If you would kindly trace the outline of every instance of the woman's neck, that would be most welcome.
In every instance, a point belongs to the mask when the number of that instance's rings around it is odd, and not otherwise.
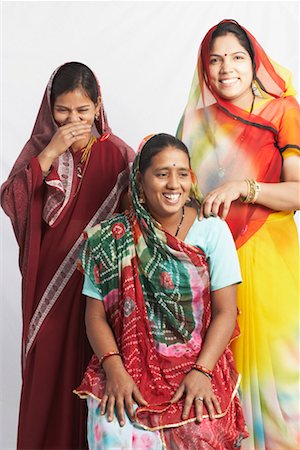
[[[255,100],[255,96],[251,88],[251,90],[244,94],[243,96],[231,101],[231,103],[240,108],[246,111],[250,111],[252,112],[254,105]]]
[[[185,204],[184,209],[184,214],[181,208],[175,215],[164,217],[159,218],[151,213],[155,220],[160,223],[163,228],[171,234],[175,236],[177,231],[177,236],[183,241],[193,223],[197,215],[197,211],[194,207],[186,206]]]
[[[156,221],[166,230],[171,234],[174,235],[176,234],[178,227],[182,226],[182,221],[184,217],[184,213],[185,207],[183,207],[177,212],[173,214],[165,216],[159,216],[156,214],[151,214]]]

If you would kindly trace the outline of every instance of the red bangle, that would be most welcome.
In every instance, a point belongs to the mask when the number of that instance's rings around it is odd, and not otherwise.
[[[211,380],[213,376],[213,372],[210,370],[201,365],[197,364],[194,364],[192,367],[192,369],[194,369],[202,373],[207,376],[208,376]]]
[[[119,351],[110,351],[112,352],[108,352],[103,355],[99,360],[100,364],[101,367],[103,363],[107,358],[108,358],[112,356],[116,356],[114,355],[120,356],[120,355]]]

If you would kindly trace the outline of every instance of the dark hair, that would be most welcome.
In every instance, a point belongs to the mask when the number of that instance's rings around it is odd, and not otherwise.
[[[171,135],[164,133],[159,133],[150,138],[144,145],[141,150],[140,154],[139,165],[139,170],[142,175],[150,167],[152,158],[156,155],[160,153],[164,148],[169,147],[174,147],[186,153],[190,161],[189,153],[187,148],[185,144],[177,138]]]
[[[210,43],[210,50],[211,50],[214,42],[217,37],[224,36],[230,33],[234,34],[240,43],[250,55],[252,62],[254,70],[255,68],[255,56],[253,47],[251,42],[247,34],[243,29],[236,21],[232,20],[226,20],[219,23],[214,31],[213,31]]]
[[[59,95],[67,92],[71,92],[78,88],[84,90],[91,100],[96,104],[99,94],[97,81],[92,71],[85,65],[81,63],[77,62],[70,62],[61,66],[56,73],[53,79],[52,84],[50,97],[51,107],[53,108],[55,101]]]

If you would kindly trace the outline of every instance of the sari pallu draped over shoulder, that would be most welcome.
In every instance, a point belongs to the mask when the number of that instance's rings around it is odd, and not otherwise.
[[[270,183],[280,182],[282,166],[282,152],[289,148],[299,150],[299,106],[295,98],[295,91],[292,85],[290,72],[270,59],[255,39],[245,28],[241,27],[246,33],[254,54],[254,70],[253,91],[257,101],[254,112],[245,111],[218,96],[211,88],[208,67],[212,34],[217,26],[213,26],[205,36],[199,49],[198,60],[187,105],[177,131],[177,136],[183,140],[189,149],[191,157],[191,164],[198,178],[201,191],[205,194],[227,181],[253,178],[259,182]],[[226,220],[232,232],[238,248],[250,238],[263,224],[273,211],[260,205],[245,204],[235,201],[231,206],[230,211]],[[286,128],[287,123],[294,124]]]
[[[194,448],[202,448],[199,437],[215,443],[215,449],[221,449],[218,428],[225,426],[229,431],[232,445],[247,434],[237,393],[239,377],[235,369],[231,351],[227,348],[214,368],[212,385],[221,405],[222,413],[216,416],[215,422],[208,420],[200,426],[195,421],[195,411],[193,406],[188,420],[182,421],[183,400],[171,405],[170,401],[178,387],[197,359],[211,319],[210,291],[208,263],[202,250],[185,243],[167,233],[160,226],[139,203],[134,186],[136,165],[131,176],[131,190],[133,194],[133,209],[88,230],[79,265],[102,296],[107,319],[114,333],[125,368],[133,378],[149,406],[137,408],[135,421],[146,430],[161,430],[165,441],[176,442],[183,437],[190,438]],[[101,400],[105,387],[105,372],[100,367],[98,358],[94,355],[88,367],[81,385],[74,391],[82,398],[90,396]],[[204,408],[204,418],[209,416]],[[224,422],[218,426],[218,419]]]
[[[26,237],[28,233],[28,215],[30,196],[35,187],[39,184],[42,176],[41,171],[34,170],[40,166],[35,159],[49,143],[58,128],[52,114],[50,97],[53,80],[60,66],[52,74],[46,88],[31,136],[23,148],[14,165],[7,180],[1,187],[1,205],[7,215],[11,218],[17,240],[20,247],[20,268],[22,272],[26,269],[27,261],[28,244]],[[56,225],[62,218],[67,209],[68,203],[75,188],[73,181],[74,165],[71,152],[68,150],[53,162],[51,173],[46,179],[47,192],[42,192],[43,197],[42,216],[46,223],[52,226]],[[101,101],[99,123],[97,127],[93,126],[92,133],[95,138],[104,140],[110,136],[111,132],[103,105]],[[12,192],[12,184],[17,178],[19,186]],[[101,97],[100,86],[98,82],[98,92]]]

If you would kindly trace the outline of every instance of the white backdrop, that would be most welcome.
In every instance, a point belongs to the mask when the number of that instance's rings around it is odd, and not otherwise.
[[[53,70],[66,61],[76,60],[89,65],[99,78],[108,119],[113,131],[135,149],[143,137],[153,132],[167,132],[174,134],[185,105],[195,66],[199,44],[207,30],[222,19],[235,19],[251,31],[272,58],[289,68],[294,73],[294,82],[298,90],[299,64],[299,1],[293,1],[195,1],[131,2],[127,1],[63,2],[23,2],[3,1],[1,5],[2,18],[1,141],[1,183],[6,179],[14,161],[30,135],[46,84]],[[0,396],[1,401],[0,450],[14,449],[20,388],[20,353],[21,319],[20,278],[18,267],[18,250],[9,220],[1,210],[0,215],[1,225],[0,264],[1,321],[0,341],[1,345]]]

